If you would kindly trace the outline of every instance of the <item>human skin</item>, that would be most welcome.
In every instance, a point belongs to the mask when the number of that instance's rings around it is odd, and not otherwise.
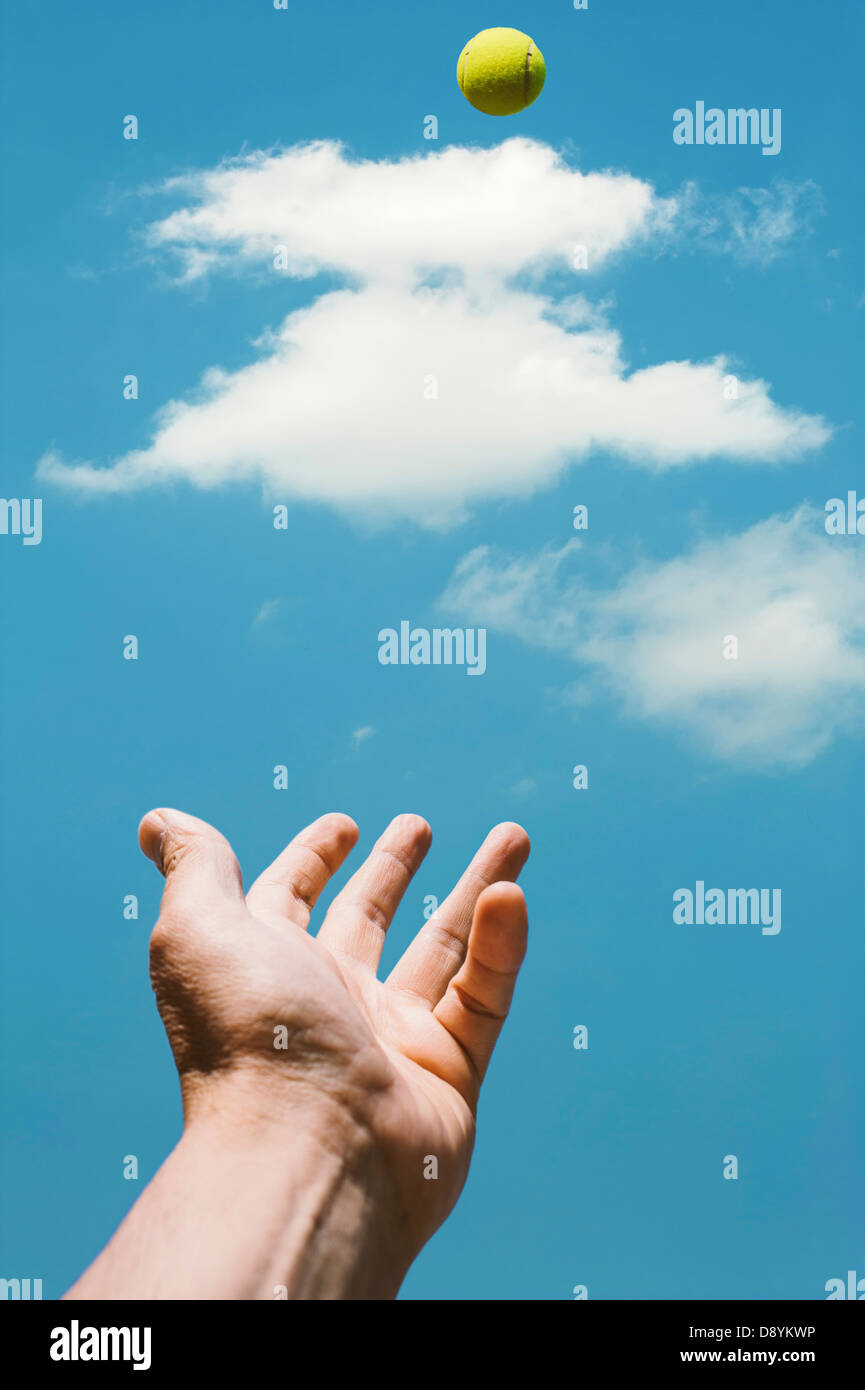
[[[432,839],[428,824],[416,815],[398,815],[332,904],[316,936],[306,931],[316,899],[358,840],[355,822],[338,812],[324,816],[302,831],[244,895],[240,868],[228,841],[210,825],[177,810],[148,812],[139,829],[140,845],[166,877],[160,914],[151,938],[151,978],[180,1078],[184,1118],[183,1136],[101,1254],[64,1297],[68,1299],[377,1299],[394,1297],[414,1257],[452,1210],[468,1174],[480,1087],[508,1008],[526,947],[528,915],[516,879],[530,851],[525,830],[509,822],[493,829],[452,892],[420,930],[386,981],[376,978],[385,932]]]

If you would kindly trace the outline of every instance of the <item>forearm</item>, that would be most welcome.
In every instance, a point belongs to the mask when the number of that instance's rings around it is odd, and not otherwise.
[[[295,1115],[280,1114],[278,1124],[261,1114],[252,1119],[216,1111],[194,1121],[130,1212],[107,1247],[66,1295],[70,1299],[371,1299],[395,1297],[409,1262],[402,1247],[403,1226],[386,1173],[366,1134],[343,1113],[299,1108]]]

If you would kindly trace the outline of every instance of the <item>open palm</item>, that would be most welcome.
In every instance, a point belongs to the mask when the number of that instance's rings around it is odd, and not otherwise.
[[[449,896],[422,927],[386,981],[376,978],[386,931],[432,840],[428,824],[417,816],[401,815],[391,823],[363,864],[334,900],[316,936],[307,931],[315,901],[358,840],[357,826],[344,814],[327,814],[300,833],[244,894],[240,869],[228,841],[206,823],[176,811],[159,810],[143,818],[140,844],[167,877],[161,912],[151,940],[151,969],[157,1000],[180,1073],[187,1119],[201,1106],[218,1105],[221,1085],[241,1081],[256,1095],[264,1091],[272,1108],[307,1094],[311,1107],[339,1106],[368,1131],[386,1166],[411,1232],[411,1243],[420,1245],[449,1213],[468,1173],[479,1088],[508,1009],[526,944],[527,922],[522,892],[513,884],[529,853],[528,837],[519,825],[502,824],[492,831]]]

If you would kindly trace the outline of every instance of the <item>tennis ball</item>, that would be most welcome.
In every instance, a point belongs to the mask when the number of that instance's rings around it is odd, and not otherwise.
[[[463,94],[475,108],[489,115],[503,116],[517,113],[530,105],[541,92],[545,79],[545,64],[542,54],[529,36],[515,29],[502,27],[483,30],[466,44],[459,57],[457,68],[457,80]]]

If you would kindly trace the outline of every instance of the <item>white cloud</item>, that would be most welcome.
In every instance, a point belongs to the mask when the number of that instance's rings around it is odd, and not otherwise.
[[[554,312],[544,297],[501,288],[488,296],[459,287],[436,290],[373,286],[323,295],[311,307],[291,313],[259,361],[232,374],[215,369],[205,375],[200,401],[172,403],[161,412],[152,445],[123,457],[108,469],[68,465],[52,452],[40,461],[40,477],[95,492],[123,491],[182,478],[206,489],[240,481],[259,481],[272,500],[309,499],[386,520],[399,516],[434,525],[460,517],[467,504],[485,496],[522,496],[552,481],[570,462],[598,449],[614,452],[656,470],[718,456],[747,462],[795,457],[822,444],[829,434],[822,420],[773,405],[765,382],[740,382],[738,400],[724,399],[725,359],[709,363],[670,362],[627,374],[618,335],[579,299]]]
[[[537,786],[535,779],[528,777],[519,781],[508,789],[509,794],[520,798],[529,797],[536,791]]]
[[[586,245],[592,269],[613,252],[670,220],[676,203],[658,199],[650,185],[623,172],[584,173],[570,168],[550,146],[518,137],[484,150],[455,146],[393,161],[351,160],[339,143],[322,141],[273,153],[260,152],[167,183],[165,191],[186,197],[193,205],[177,210],[148,229],[151,247],[173,249],[181,258],[186,278],[197,278],[218,266],[243,261],[271,269],[276,247],[286,247],[289,273],[300,277],[331,270],[367,281],[400,280],[443,268],[502,278],[532,265],[556,260],[570,262],[575,244]]]
[[[279,612],[281,600],[274,598],[265,600],[261,605],[253,620],[253,628],[259,627],[272,619]]]
[[[650,720],[690,736],[717,758],[749,764],[786,767],[808,763],[839,734],[862,729],[865,691],[865,556],[860,548],[825,534],[822,514],[804,507],[790,517],[773,517],[738,535],[702,541],[689,553],[668,562],[636,568],[610,589],[589,588],[572,570],[579,543],[525,559],[507,560],[484,548],[470,553],[459,565],[441,602],[450,610],[573,660],[594,689],[613,690],[630,716]],[[739,660],[724,660],[723,640],[731,634],[738,638]]]
[[[352,733],[350,742],[353,749],[360,747],[365,742],[376,733],[374,726],[366,725],[357,729]]]
[[[257,482],[272,501],[315,500],[369,520],[410,519],[433,527],[458,520],[479,498],[526,496],[593,451],[607,451],[654,470],[720,457],[744,462],[788,460],[823,445],[830,431],[822,419],[775,405],[764,380],[740,381],[735,402],[724,398],[725,361],[671,361],[630,373],[617,332],[579,294],[557,303],[524,277],[520,289],[507,277],[569,258],[575,244],[586,245],[590,267],[668,224],[676,206],[658,199],[650,186],[625,174],[572,171],[550,147],[518,138],[490,149],[452,149],[393,162],[350,161],[338,145],[321,143],[270,155],[259,154],[170,184],[193,201],[151,228],[152,244],[180,251],[190,277],[226,265],[271,265],[274,245],[285,245],[294,276],[331,269],[362,283],[321,295],[257,343],[258,359],[232,374],[215,367],[205,373],[195,399],[171,402],[157,414],[152,442],[104,467],[70,462],[51,450],[37,465],[40,477],[87,492],[121,492],[183,478],[202,489]],[[436,267],[450,272],[435,288],[421,280]]]
[[[815,221],[825,210],[822,192],[814,181],[808,180],[796,184],[786,180],[777,180],[767,187],[741,187],[732,193],[708,194],[695,183],[686,184],[677,195],[675,218],[668,221],[665,241],[675,249],[721,252],[739,262],[764,267],[797,248],[812,235]]]

